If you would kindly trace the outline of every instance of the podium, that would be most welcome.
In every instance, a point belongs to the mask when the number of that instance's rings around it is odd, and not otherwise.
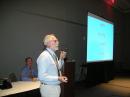
[[[75,62],[73,61],[66,61],[64,65],[63,71],[63,75],[64,75],[68,77],[68,83],[62,83],[61,86],[61,96],[59,97],[74,97],[74,83],[75,69]]]

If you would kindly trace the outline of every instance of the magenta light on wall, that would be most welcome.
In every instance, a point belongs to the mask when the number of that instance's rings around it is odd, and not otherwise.
[[[115,5],[116,1],[117,0],[104,0],[108,5],[113,6]]]

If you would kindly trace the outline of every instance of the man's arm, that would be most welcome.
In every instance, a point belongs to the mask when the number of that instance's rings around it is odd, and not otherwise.
[[[61,69],[64,64],[64,59],[66,56],[66,52],[62,51],[61,50],[60,57],[58,62],[59,66],[59,69]]]
[[[64,64],[64,60],[63,59],[59,59],[58,61],[59,67],[60,70]]]

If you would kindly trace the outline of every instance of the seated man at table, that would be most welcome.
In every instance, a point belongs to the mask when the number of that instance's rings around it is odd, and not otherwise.
[[[25,65],[22,70],[21,75],[21,80],[24,81],[36,81],[37,79],[37,74],[35,70],[34,72],[34,69],[32,67],[33,61],[32,63],[32,58],[31,57],[27,57],[26,59],[25,57]]]

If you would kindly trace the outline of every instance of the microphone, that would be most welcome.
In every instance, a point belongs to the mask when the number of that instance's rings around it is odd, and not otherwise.
[[[62,51],[67,52],[68,50],[68,48],[61,48],[60,51]]]

